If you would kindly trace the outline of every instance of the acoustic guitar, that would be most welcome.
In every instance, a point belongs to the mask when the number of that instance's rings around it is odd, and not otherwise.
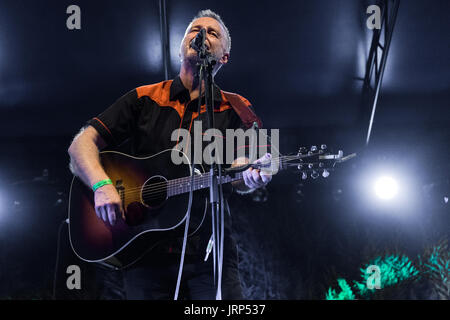
[[[170,237],[182,237],[189,200],[189,191],[193,188],[193,197],[189,230],[189,236],[195,234],[202,224],[206,214],[208,201],[206,192],[200,191],[210,187],[210,173],[205,173],[202,167],[195,167],[196,173],[191,187],[191,165],[186,155],[176,150],[169,149],[151,156],[139,158],[115,151],[105,151],[100,153],[100,162],[115,186],[121,198],[125,219],[118,217],[114,226],[98,218],[95,212],[94,195],[92,189],[88,187],[75,175],[72,181],[69,198],[69,236],[72,249],[79,258],[85,261],[105,263],[119,269],[127,267],[137,261],[159,242]],[[297,154],[272,158],[268,164],[251,164],[253,168],[265,169],[276,168],[276,172],[293,166],[302,173],[303,178],[309,176],[316,178],[320,175],[326,177],[336,164],[348,159],[343,157],[342,150],[337,154],[329,154],[324,146],[320,148],[313,147],[309,149],[301,148]],[[243,179],[242,171],[224,173],[218,183],[224,184]],[[172,152],[179,152],[187,164],[174,165],[171,159]]]

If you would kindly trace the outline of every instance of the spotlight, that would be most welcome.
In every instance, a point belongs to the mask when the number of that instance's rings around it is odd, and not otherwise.
[[[397,195],[398,191],[398,185],[396,180],[389,176],[383,176],[379,178],[375,182],[374,186],[374,190],[377,197],[383,200],[389,200],[393,198]]]

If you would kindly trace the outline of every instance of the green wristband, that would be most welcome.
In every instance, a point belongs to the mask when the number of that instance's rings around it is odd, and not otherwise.
[[[99,188],[105,185],[107,185],[112,184],[112,183],[111,179],[104,179],[106,180],[102,180],[93,185],[93,187],[92,188],[94,192]]]

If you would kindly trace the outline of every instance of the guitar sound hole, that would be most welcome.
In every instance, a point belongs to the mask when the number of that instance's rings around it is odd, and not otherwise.
[[[161,206],[167,198],[167,181],[164,177],[160,176],[154,176],[147,180],[142,189],[141,194],[141,200],[144,205],[150,208],[157,208]]]

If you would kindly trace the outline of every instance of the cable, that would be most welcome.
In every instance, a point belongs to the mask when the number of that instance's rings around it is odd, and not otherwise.
[[[186,217],[184,234],[183,239],[182,250],[181,255],[178,275],[176,287],[175,291],[174,300],[177,300],[178,298],[179,291],[181,280],[183,268],[185,255],[186,246],[190,221],[190,216],[192,204],[193,196],[193,190],[194,170],[194,166],[192,163],[191,170],[191,185],[189,195],[189,200],[187,212]]]
[[[256,121],[253,123],[253,127],[257,130],[258,134],[260,132],[264,134],[266,138],[268,138],[271,148],[274,147],[275,151],[279,153],[277,154],[281,156],[280,159],[283,155],[282,154],[277,147],[273,145],[271,140],[271,136],[267,135],[264,131],[260,131],[260,129]]]
[[[185,227],[183,239],[182,249],[178,274],[177,280],[174,297],[174,300],[177,300],[178,298],[182,275],[184,263],[185,253],[189,227],[191,210],[193,197],[193,193],[194,177],[195,170],[194,168],[195,164],[192,164],[191,169],[191,179],[189,195],[189,199],[188,208],[186,216]],[[200,82],[199,85],[198,111],[200,117],[201,105],[201,93],[202,85],[201,80],[202,72],[202,68],[200,68],[199,75]]]
[[[216,152],[215,156],[218,173],[218,181],[219,203],[212,210],[212,225],[213,229],[214,249],[213,255],[214,261],[214,280],[216,280],[216,269],[217,271],[217,283],[216,300],[222,300],[222,280],[223,258],[224,236],[224,207],[223,200],[224,202],[222,183],[222,166],[221,168],[222,159],[219,158],[221,154]],[[211,97],[214,97],[214,86],[211,86]],[[214,120],[210,125],[214,127]],[[214,176],[215,174],[213,171],[212,173]]]
[[[220,201],[219,199],[220,207],[220,234],[219,232],[220,238],[218,262],[218,280],[216,296],[216,300],[222,300],[222,280],[223,260],[224,238],[224,203],[223,190],[221,180],[222,182],[221,165],[219,161],[218,165],[219,177],[219,193]]]
[[[57,243],[56,254],[54,274],[53,287],[52,300],[56,300],[56,291],[57,273],[59,261],[60,241],[62,228],[64,225],[64,223],[69,223],[69,219],[64,219],[60,224],[59,229],[58,227]]]

